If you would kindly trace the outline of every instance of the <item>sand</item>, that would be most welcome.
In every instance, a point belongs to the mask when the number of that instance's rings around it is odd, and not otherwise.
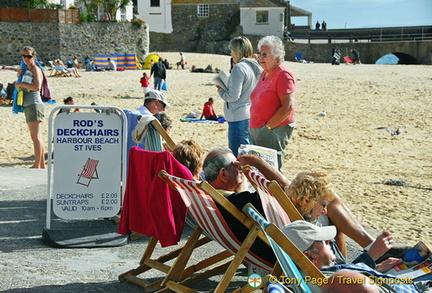
[[[288,146],[283,170],[288,178],[293,178],[299,171],[318,167],[327,170],[338,192],[344,199],[364,226],[380,231],[385,230],[389,231],[402,242],[413,246],[420,239],[432,245],[432,225],[430,219],[432,188],[431,174],[432,170],[431,134],[432,124],[432,86],[431,67],[419,65],[352,65],[308,64],[285,62],[293,72],[298,82],[296,120],[298,125]],[[212,81],[213,74],[203,73],[192,73],[187,70],[168,70],[167,76],[169,102],[173,107],[166,112],[174,121],[171,136],[177,142],[183,139],[194,139],[207,151],[213,146],[227,146],[227,124],[207,124],[180,122],[181,118],[191,111],[200,111],[204,102],[210,97],[215,97],[215,110],[222,115],[223,104]],[[133,110],[142,104],[143,94],[139,81],[143,70],[133,70],[122,72],[87,72],[80,70],[81,78],[69,77],[49,77],[49,83],[53,96],[60,106],[63,99],[69,96],[75,97],[77,104],[88,105],[94,102],[100,105],[110,105]],[[10,106],[0,106],[1,168],[29,168],[33,161],[32,145],[23,114],[12,114]],[[185,53],[189,66],[205,67],[210,64],[228,72],[230,57],[220,55]],[[0,71],[0,81],[7,84],[17,79],[14,71]],[[376,129],[385,126],[393,129],[401,128],[407,131],[393,138],[387,131]],[[173,63],[180,59],[177,52],[159,54]],[[401,180],[408,186],[399,186],[382,184],[389,180]],[[47,147],[48,119],[43,124],[43,134]],[[46,109],[48,114],[56,105],[47,105]],[[325,110],[326,116],[318,115]]]

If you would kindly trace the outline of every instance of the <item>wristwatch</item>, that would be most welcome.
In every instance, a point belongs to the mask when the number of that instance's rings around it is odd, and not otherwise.
[[[272,128],[267,124],[266,123],[266,127],[268,130],[272,130]]]

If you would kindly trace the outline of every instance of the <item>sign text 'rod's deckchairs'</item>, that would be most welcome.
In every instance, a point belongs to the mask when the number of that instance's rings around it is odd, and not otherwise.
[[[268,239],[283,271],[286,277],[302,281],[294,285],[291,285],[290,289],[297,293],[308,293],[312,292],[310,288],[306,283],[303,277],[296,266],[303,270],[310,279],[311,280],[323,280],[325,277],[319,269],[300,251],[296,245],[292,243],[288,237],[273,223],[269,222],[260,215],[251,204],[247,204],[243,209],[244,213],[254,220],[259,228],[264,232]],[[278,278],[269,278],[273,282],[277,282]],[[316,281],[317,284],[324,282]]]
[[[179,192],[188,208],[188,211],[200,228],[208,234],[234,256],[224,275],[213,292],[225,292],[232,278],[240,265],[245,261],[268,272],[272,270],[273,265],[253,253],[249,250],[257,237],[268,243],[266,238],[263,234],[253,222],[207,182],[194,182],[170,175],[164,171],[160,171],[159,176]],[[247,228],[249,229],[249,233],[242,243],[239,241],[231,230],[229,225],[224,218],[216,203],[231,214]],[[163,283],[166,287],[177,292],[198,292],[188,287],[188,279],[177,281],[174,279],[166,279]],[[257,290],[247,285],[240,289],[242,293]]]

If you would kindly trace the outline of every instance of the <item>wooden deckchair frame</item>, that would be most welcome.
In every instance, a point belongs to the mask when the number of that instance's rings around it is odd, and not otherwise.
[[[262,231],[273,241],[273,248],[279,260],[281,259],[278,255],[288,256],[288,264],[291,260],[309,276],[314,279],[327,279],[323,274],[298,248],[274,223],[267,222],[256,210],[251,204],[244,205],[243,211],[248,217],[254,221],[256,226]],[[293,267],[283,267],[284,272],[291,271],[295,274],[297,273],[297,268]],[[274,244],[278,246],[276,249],[280,249],[280,251],[276,251]],[[311,292],[309,291],[301,291],[304,292]]]
[[[205,181],[199,183],[186,180],[168,174],[164,171],[160,171],[159,176],[172,187],[176,189],[185,196],[191,197],[191,195],[187,193],[194,189],[200,192],[201,196],[206,196],[205,201],[213,201],[229,212],[238,220],[246,226],[250,231],[248,235],[236,251],[228,252],[236,255],[229,265],[214,292],[225,292],[231,280],[239,266],[243,262],[247,256],[248,252],[256,237],[259,237],[268,244],[267,238],[264,235],[245,214],[240,211],[221,194]],[[162,284],[168,288],[177,292],[198,292],[186,286],[183,280],[178,280],[167,278]],[[250,292],[256,290],[248,285],[246,285],[238,292]],[[211,234],[211,230],[206,232]],[[224,222],[224,219],[218,219]],[[197,212],[192,211],[193,214]],[[184,184],[184,187],[180,186]]]

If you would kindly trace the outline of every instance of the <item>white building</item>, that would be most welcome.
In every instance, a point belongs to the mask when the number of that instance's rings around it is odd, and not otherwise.
[[[171,4],[171,0],[133,0],[135,17],[144,21],[147,23],[150,32],[163,33],[169,34],[172,33],[173,29],[172,25]]]
[[[133,4],[131,0],[130,3],[124,10],[118,10],[115,19],[121,21],[129,21],[133,19]],[[51,3],[58,4],[62,5],[64,9],[68,9],[69,7],[73,5],[79,7],[84,13],[85,9],[84,4],[80,4],[78,0],[47,0]],[[98,10],[96,16],[98,20],[103,20],[106,16],[104,9],[100,6]]]

